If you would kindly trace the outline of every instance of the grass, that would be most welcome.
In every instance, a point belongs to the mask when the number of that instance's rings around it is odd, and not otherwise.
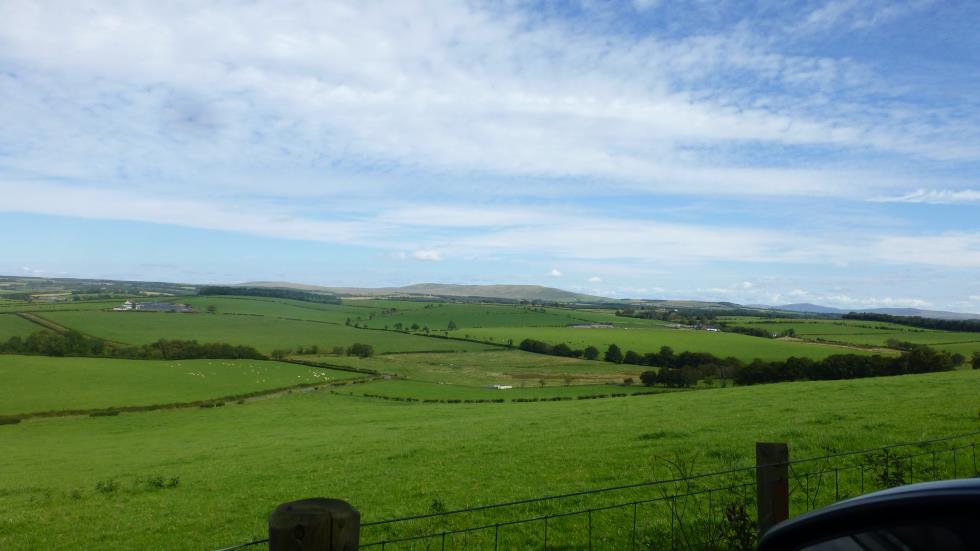
[[[483,352],[449,353],[387,354],[364,359],[345,357],[321,357],[324,362],[336,364],[368,368],[417,380],[465,385],[510,384],[519,386],[523,383],[529,386],[539,386],[539,380],[545,380],[547,386],[562,385],[567,377],[577,384],[614,381],[621,382],[626,376],[638,381],[639,373],[645,368],[601,362],[528,353],[518,350],[497,349]]]
[[[270,317],[331,322],[338,324],[344,324],[347,318],[353,318],[366,313],[366,308],[343,305],[322,304],[296,300],[260,297],[198,296],[183,299],[179,301],[191,306],[200,312],[206,312],[208,307],[212,305],[216,307],[218,314],[242,314],[268,316]]]
[[[14,336],[25,337],[41,329],[41,327],[37,325],[12,314],[0,314],[0,340],[6,340]]]
[[[505,404],[413,405],[312,392],[222,408],[160,411],[114,417],[41,419],[0,427],[4,451],[0,460],[0,548],[213,549],[264,535],[268,513],[281,502],[317,495],[346,499],[358,507],[365,521],[464,506],[647,480],[665,475],[663,458],[691,460],[701,472],[751,462],[755,441],[788,441],[793,458],[977,430],[979,371],[958,372],[849,381],[788,383],[618,399]],[[555,538],[584,529],[581,518],[574,527],[555,528]],[[174,488],[145,482],[176,479]]]
[[[767,319],[762,318],[741,317],[729,319],[731,323],[747,327],[758,327],[774,332],[781,332],[792,328],[799,338],[866,346],[885,346],[890,339],[932,346],[938,349],[962,353],[968,357],[975,351],[980,351],[980,333],[946,331],[925,329],[890,323],[859,320]]]
[[[0,355],[0,378],[4,383],[4,392],[0,394],[0,415],[23,414],[35,412],[137,406],[195,401],[307,383],[345,379],[361,376],[350,372],[312,368],[288,363],[244,360],[196,360],[162,361]]]
[[[377,315],[373,320],[367,315],[362,314],[361,319],[370,327],[378,328],[391,327],[400,322],[407,328],[416,322],[420,327],[427,326],[432,330],[446,330],[452,321],[460,328],[515,326],[534,327],[538,326],[561,327],[575,323],[581,323],[588,320],[574,310],[558,308],[536,308],[520,305],[429,303],[427,307],[402,310],[400,306],[390,304],[387,308],[397,308],[396,312]]]
[[[503,400],[508,403],[515,399],[545,399],[557,397],[576,398],[580,396],[593,396],[630,395],[638,393],[646,394],[669,392],[669,390],[659,387],[628,386],[604,384],[582,384],[566,386],[548,386],[540,387],[537,383],[515,388],[501,390],[490,388],[417,381],[389,380],[340,388],[333,391],[339,394],[359,396],[371,395],[422,400]]]
[[[556,328],[538,327],[533,328],[502,327],[458,330],[452,334],[469,334],[474,337],[504,343],[512,340],[515,345],[525,338],[537,339],[552,344],[564,342],[577,349],[592,345],[603,351],[611,344],[616,344],[624,351],[633,350],[641,354],[658,351],[661,346],[670,346],[677,352],[685,351],[708,352],[720,357],[734,356],[747,361],[757,358],[765,360],[778,360],[793,356],[819,359],[834,354],[867,352],[835,346],[747,336],[733,333],[711,332],[662,327],[597,329]]]
[[[332,323],[284,319],[268,316],[227,315],[198,313],[104,312],[100,311],[64,312],[44,312],[44,317],[67,327],[95,336],[126,344],[145,344],[163,338],[250,345],[266,353],[278,348],[316,345],[327,350],[334,346],[347,346],[356,342],[371,344],[377,352],[392,352],[442,350],[483,350],[488,346],[478,344],[408,335],[394,332],[365,330]]]

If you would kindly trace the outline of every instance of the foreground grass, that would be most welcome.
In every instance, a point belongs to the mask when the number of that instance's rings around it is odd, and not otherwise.
[[[360,376],[355,373],[313,368],[287,363],[247,360],[195,360],[161,361],[89,358],[58,358],[31,356],[0,355],[0,376],[4,390],[0,395],[0,415],[25,414],[35,412],[137,406],[195,401],[307,383],[324,382]]]
[[[364,521],[448,508],[646,480],[663,475],[661,458],[688,458],[699,472],[752,462],[755,441],[786,441],[795,457],[977,430],[979,371],[958,372],[848,381],[791,383],[603,400],[467,405],[404,404],[316,393],[214,409],[173,410],[99,418],[43,419],[0,427],[0,473],[0,549],[51,549],[216,548],[265,534],[268,512],[280,502],[318,495],[346,499],[360,508]],[[159,479],[180,481],[170,489],[152,482]]]

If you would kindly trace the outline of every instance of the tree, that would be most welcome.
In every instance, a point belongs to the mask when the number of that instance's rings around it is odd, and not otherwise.
[[[334,346],[332,349],[332,353],[337,356],[343,356],[345,352],[345,350],[343,346]]]
[[[271,355],[272,359],[277,360],[282,360],[290,355],[291,351],[287,349],[277,349],[272,351]]]
[[[974,352],[972,358],[971,364],[973,369],[980,369],[980,352]]]
[[[373,356],[374,352],[373,346],[369,344],[355,343],[348,347],[347,352],[348,356],[355,356],[363,358]]]
[[[453,331],[457,329],[458,327],[455,321],[450,320],[448,324],[447,329],[449,331]]]
[[[640,378],[641,383],[646,386],[653,386],[658,380],[658,375],[656,371],[648,370],[641,373]]]
[[[414,331],[418,331],[420,328],[421,327],[417,324],[419,323],[413,323],[411,326],[411,330]]]
[[[623,362],[629,364],[638,365],[642,363],[642,356],[633,350],[628,350],[623,358]]]
[[[599,356],[599,350],[594,346],[589,345],[583,351],[583,357],[588,360],[596,360]]]
[[[627,386],[629,386],[633,384],[634,383],[634,379],[632,377],[628,377],[623,379],[623,384]]]
[[[620,348],[615,344],[611,344],[608,348],[604,355],[604,360],[608,362],[618,363],[622,363],[623,359],[623,354]]]
[[[209,304],[206,309],[209,314],[216,314],[217,312],[217,306],[213,304]]]

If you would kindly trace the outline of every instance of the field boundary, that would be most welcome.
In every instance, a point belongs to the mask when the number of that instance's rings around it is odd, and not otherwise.
[[[235,402],[269,397],[279,394],[286,394],[292,391],[310,389],[316,391],[323,387],[325,388],[367,383],[374,379],[366,377],[358,379],[350,379],[338,381],[299,383],[295,385],[228,395],[212,398],[183,402],[128,406],[116,406],[101,408],[86,408],[67,410],[50,410],[17,414],[2,414],[0,418],[8,420],[26,420],[30,419],[84,416],[98,417],[105,416],[114,416],[120,413],[138,413],[154,411],[198,407],[220,407],[229,402]]]

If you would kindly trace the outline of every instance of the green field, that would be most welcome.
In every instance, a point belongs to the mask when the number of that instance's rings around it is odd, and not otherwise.
[[[328,363],[372,369],[417,380],[465,385],[507,384],[516,385],[539,386],[539,381],[544,379],[546,386],[563,385],[568,378],[575,384],[615,381],[620,383],[624,377],[633,377],[636,381],[643,367],[535,354],[518,350],[499,349],[468,353],[436,353],[386,354],[364,359],[358,358],[325,356],[320,359]]]
[[[126,299],[121,298],[110,300],[76,301],[52,302],[26,302],[20,301],[0,302],[0,312],[66,311],[91,310],[110,310],[114,307],[121,305]],[[140,300],[150,301],[154,299],[146,298]]]
[[[0,340],[5,340],[15,336],[25,337],[43,328],[39,326],[12,314],[0,314]]]
[[[343,325],[347,318],[353,318],[371,311],[362,307],[343,305],[322,304],[295,300],[259,297],[202,296],[183,299],[179,301],[191,306],[199,312],[207,312],[208,306],[214,305],[219,315],[249,314],[281,318],[330,322]]]
[[[540,387],[536,384],[502,390],[484,387],[467,386],[418,381],[390,380],[380,380],[364,384],[353,385],[336,389],[331,392],[342,395],[361,396],[371,395],[403,398],[447,400],[502,400],[509,402],[515,399],[546,399],[556,397],[602,396],[612,398],[622,394],[644,396],[654,393],[676,392],[681,390],[668,389],[657,387],[629,386],[604,384],[582,384],[566,386],[548,386]]]
[[[762,338],[730,333],[700,331],[665,327],[596,329],[558,328],[536,327],[532,328],[510,327],[459,330],[452,334],[469,334],[476,338],[502,343],[512,341],[516,345],[525,338],[537,339],[551,344],[564,343],[579,349],[592,345],[603,351],[611,344],[616,344],[624,351],[633,350],[641,354],[658,351],[661,346],[669,346],[677,352],[684,351],[707,352],[720,357],[733,356],[746,361],[758,358],[765,360],[778,360],[793,356],[819,359],[833,354],[856,353],[867,353],[861,350],[828,345]]]
[[[700,472],[751,462],[755,441],[787,441],[794,458],[977,430],[979,370],[849,381],[788,383],[603,400],[493,404],[410,404],[318,393],[298,394],[226,408],[169,410],[101,418],[82,417],[34,420],[0,427],[4,450],[0,463],[0,548],[97,548],[101,549],[178,548],[214,549],[264,535],[268,513],[280,502],[317,495],[346,499],[359,508],[365,521],[429,511],[434,501],[451,508],[652,479],[662,458],[689,458]],[[146,480],[179,478],[175,488],[159,488]],[[38,510],[45,512],[45,522],[37,522]]]
[[[324,382],[363,376],[357,373],[313,368],[280,362],[233,360],[194,360],[164,361],[0,355],[0,376],[4,390],[0,395],[0,415],[22,414],[59,410],[76,410],[130,406],[141,406],[195,401],[307,383]]]
[[[347,346],[356,342],[372,344],[377,352],[391,352],[453,350],[485,350],[487,345],[408,335],[395,332],[364,330],[333,323],[284,319],[269,316],[227,315],[198,313],[103,312],[99,311],[65,312],[45,312],[42,316],[57,323],[84,333],[117,342],[136,345],[150,343],[162,338],[196,340],[200,342],[223,342],[253,346],[266,354],[275,349],[315,345],[328,349],[334,346]]]
[[[885,346],[889,340],[894,340],[932,346],[938,349],[962,353],[967,356],[980,349],[980,333],[945,331],[918,328],[891,323],[856,320],[811,320],[789,319],[765,319],[742,317],[726,319],[733,325],[761,328],[776,333],[792,328],[798,337],[809,340],[817,340],[866,346]]]

